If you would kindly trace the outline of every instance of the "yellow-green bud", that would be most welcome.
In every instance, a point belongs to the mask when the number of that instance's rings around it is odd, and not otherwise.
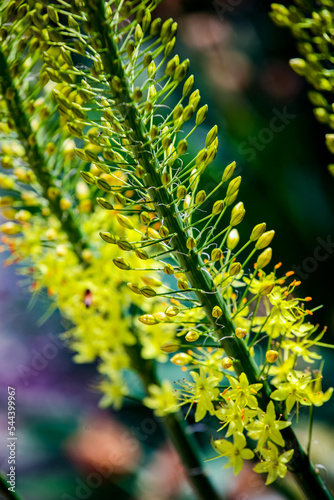
[[[85,150],[77,148],[75,148],[74,151],[79,158],[84,161],[87,161],[87,156],[86,158]]]
[[[189,69],[190,63],[189,59],[186,59],[180,64],[176,67],[174,74],[174,80],[179,82],[183,80],[186,76]]]
[[[134,247],[133,246],[129,241],[127,238],[120,238],[116,243],[119,248],[124,251],[132,251]]]
[[[94,185],[96,184],[96,180],[94,176],[90,172],[82,171],[81,170],[80,174],[83,179],[87,184]]]
[[[224,201],[222,200],[217,200],[214,204],[212,210],[212,215],[217,215],[221,213],[224,208]]]
[[[165,45],[164,52],[165,57],[168,57],[172,52],[175,46],[176,40],[176,38],[174,37]]]
[[[239,274],[242,268],[241,263],[239,262],[234,262],[230,265],[229,272],[230,276],[235,276]]]
[[[233,204],[237,197],[239,192],[239,190],[236,190],[233,194],[225,199],[225,202],[227,206],[229,206]]]
[[[233,250],[237,245],[239,242],[240,237],[239,236],[237,229],[232,229],[229,233],[227,239],[226,245],[229,250]]]
[[[178,315],[180,311],[178,307],[174,306],[170,306],[166,309],[165,314],[169,317],[174,317]]]
[[[184,155],[187,150],[188,146],[188,142],[184,139],[183,139],[178,143],[177,148],[177,152],[179,156]]]
[[[270,363],[274,363],[277,359],[279,354],[278,351],[272,350],[268,350],[266,353],[266,360]]]
[[[161,29],[162,22],[161,18],[157,18],[152,21],[150,29],[150,35],[153,36],[157,36],[159,33]]]
[[[127,287],[133,292],[137,294],[141,295],[141,293],[139,285],[136,283],[127,283]]]
[[[151,314],[144,314],[138,318],[140,322],[146,325],[150,326],[158,324],[160,322]],[[165,351],[168,352],[174,352],[178,349],[175,349],[175,351]]]
[[[1,160],[1,166],[5,169],[11,169],[13,166],[13,161],[11,157],[6,155],[7,156],[3,156]]]
[[[71,201],[65,198],[61,198],[59,202],[59,207],[60,205],[61,210],[65,211],[69,209],[72,205]]]
[[[139,102],[142,98],[143,94],[140,88],[138,87],[136,87],[133,92],[133,98],[135,102]]]
[[[187,240],[186,245],[188,250],[193,250],[196,246],[196,241],[193,237],[189,237]]]
[[[168,237],[169,233],[169,229],[165,226],[160,226],[159,231],[159,236],[160,234],[161,238],[165,238]]]
[[[173,266],[169,264],[165,264],[164,268],[163,269],[164,273],[168,275],[173,275],[175,271]]]
[[[177,285],[180,290],[187,290],[189,287],[187,280],[186,280],[182,278],[178,280]]]
[[[261,223],[257,225],[253,228],[253,229],[249,239],[251,240],[249,241],[256,241],[265,231],[266,227],[266,223]]]
[[[148,286],[145,286],[141,288],[140,289],[141,294],[147,298],[151,298],[156,296],[157,295],[154,289]]]
[[[113,262],[116,266],[117,267],[123,270],[130,270],[131,268],[130,264],[122,258],[115,258],[114,257]]]
[[[190,331],[186,334],[185,338],[188,342],[192,342],[197,341],[199,337],[199,333],[195,331]]]
[[[234,206],[231,213],[230,225],[233,226],[235,226],[239,224],[243,219],[245,215],[245,211],[244,206],[242,202],[240,202]]]
[[[196,165],[199,165],[205,161],[207,156],[207,151],[204,149],[203,149],[199,151],[196,157]]]
[[[76,123],[70,122],[66,124],[67,125],[69,132],[76,137],[82,139],[83,137],[83,133],[81,129]]]
[[[182,104],[178,104],[174,109],[172,115],[174,123],[175,122],[176,122],[180,119],[183,114],[183,108]]]
[[[165,70],[165,75],[170,76],[172,76],[174,73],[176,69],[179,64],[179,57],[180,56],[176,55],[167,63]]]
[[[151,239],[160,239],[160,235],[159,235],[158,231],[157,231],[153,228],[149,227],[147,231],[148,235]]]
[[[222,178],[222,181],[223,183],[227,181],[231,178],[234,173],[236,167],[236,163],[234,160],[232,163],[227,166],[224,170]],[[241,179],[240,177],[240,181],[239,184],[240,186]]]
[[[306,74],[307,66],[306,61],[300,58],[294,58],[290,60],[289,63],[292,69],[298,74],[302,76],[303,76]]]
[[[148,212],[145,211],[140,214],[140,220],[142,224],[146,225],[150,223],[151,221],[151,219],[148,213]]]
[[[185,122],[191,119],[193,115],[195,110],[194,109],[193,105],[187,105],[182,114],[182,121]]]
[[[180,347],[180,343],[178,341],[174,340],[175,341],[169,341],[163,344],[160,348],[163,352],[170,353],[172,353],[178,351]]]
[[[271,242],[275,234],[275,231],[273,230],[269,230],[271,231],[264,232],[255,243],[255,247],[257,250],[262,249],[269,245]]]
[[[134,228],[134,224],[133,223],[128,217],[124,216],[121,214],[117,214],[116,216],[119,224],[123,227],[128,229],[132,229]]]
[[[228,369],[232,367],[233,365],[233,361],[232,359],[228,357],[224,357],[222,360],[222,368],[224,369]]]
[[[272,249],[269,247],[268,247],[259,255],[257,260],[256,267],[258,270],[263,268],[268,265],[271,260],[272,256]]]
[[[206,194],[204,190],[202,190],[198,192],[195,198],[195,203],[196,205],[200,205],[200,204],[204,203],[204,202],[206,198]]]
[[[227,189],[226,196],[226,197],[230,197],[231,196],[237,191],[238,191],[241,181],[241,176],[239,176],[230,181],[230,182]]]
[[[247,334],[247,330],[243,328],[236,328],[235,333],[236,337],[240,339],[244,338]]]
[[[107,232],[100,232],[99,234],[102,239],[106,242],[112,244],[116,244],[117,240],[116,239],[111,233]]]
[[[274,283],[263,283],[259,290],[259,295],[262,296],[270,294],[273,289],[275,285]]]
[[[193,359],[191,356],[185,353],[178,353],[174,355],[170,360],[173,364],[180,366],[184,366],[190,363]]]
[[[136,249],[135,253],[137,257],[141,259],[141,260],[145,260],[149,259],[149,256],[145,250],[141,249]]]
[[[142,38],[143,38],[143,32],[141,26],[138,24],[137,23],[135,30],[135,42],[136,44],[140,43]]]
[[[205,146],[208,147],[209,147],[216,138],[218,133],[218,128],[216,124],[208,133],[206,137]]]
[[[187,190],[185,186],[181,185],[180,185],[177,190],[177,199],[179,200],[184,199],[187,193]]]
[[[208,113],[208,107],[207,105],[203,105],[198,111],[196,115],[196,121],[195,119],[196,126],[198,126],[202,124],[206,118]]]
[[[221,308],[218,306],[214,306],[214,308],[212,310],[212,316],[215,318],[219,318],[221,317],[223,313]]]
[[[189,76],[185,83],[184,83],[182,95],[184,97],[186,97],[190,92],[191,91],[194,84],[194,75],[190,75],[192,76]]]
[[[143,17],[141,23],[142,21],[142,29],[144,33],[147,31],[150,25],[151,21],[151,13],[149,9],[146,9]]]
[[[98,188],[106,192],[112,191],[111,190],[111,188],[108,182],[103,178],[101,177],[96,180],[96,185],[97,183]]]
[[[7,223],[3,223],[0,227],[1,232],[7,235],[15,235],[21,232],[22,228],[20,225],[13,222],[5,222]]]
[[[171,177],[169,173],[168,172],[164,172],[161,176],[161,181],[164,186],[165,186],[171,182]]]
[[[223,253],[221,249],[217,248],[216,248],[212,250],[211,255],[211,260],[214,262],[216,262],[223,258]]]

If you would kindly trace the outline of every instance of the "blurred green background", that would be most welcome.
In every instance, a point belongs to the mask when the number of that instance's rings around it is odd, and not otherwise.
[[[197,132],[190,146],[194,154],[211,126],[218,123],[220,144],[217,157],[206,173],[202,187],[209,191],[221,176],[224,167],[234,159],[237,163],[237,173],[243,177],[239,198],[245,203],[246,215],[240,231],[246,237],[256,223],[266,221],[268,229],[275,229],[276,235],[273,244],[274,262],[283,261],[283,272],[294,269],[301,279],[300,296],[313,296],[312,306],[325,305],[313,317],[316,323],[329,326],[325,341],[334,343],[334,311],[332,299],[333,249],[328,244],[334,236],[333,179],[326,169],[331,160],[325,145],[326,128],[315,121],[307,95],[308,86],[289,69],[288,59],[297,55],[294,41],[288,32],[274,26],[268,16],[268,2],[240,0],[223,1],[165,0],[156,13],[163,18],[173,17],[180,23],[175,53],[179,53],[181,59],[188,58],[204,103],[210,105],[208,118]],[[56,338],[65,328],[57,313],[41,326],[36,326],[47,304],[47,298],[42,298],[29,309],[29,292],[21,287],[14,268],[0,267],[0,375],[1,431],[0,469],[6,469],[6,414],[7,384],[17,388],[18,467],[17,478],[18,491],[25,500],[110,499],[168,500],[193,498],[177,458],[166,442],[159,420],[134,402],[127,402],[123,411],[97,410],[99,395],[95,392],[96,372],[93,365],[74,365],[68,352]],[[228,499],[249,500],[257,498],[299,498],[297,490],[282,491],[264,490],[262,481],[247,469],[235,480],[219,460],[205,464],[209,474]],[[334,442],[333,433],[334,405],[332,401],[316,411],[316,422],[312,457],[330,484],[334,484],[334,466],[330,457]],[[213,456],[207,437],[215,431],[209,419],[199,425],[189,425],[189,432],[196,433],[206,458]],[[333,378],[334,355],[326,350],[325,389]],[[307,412],[301,411],[300,439],[305,443]],[[7,254],[0,254],[1,261],[5,261]],[[317,255],[319,245],[325,249]]]

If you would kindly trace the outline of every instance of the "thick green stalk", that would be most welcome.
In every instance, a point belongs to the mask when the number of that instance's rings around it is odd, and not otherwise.
[[[2,472],[0,470],[0,497],[5,499],[6,500],[20,500],[21,498],[18,494],[9,490],[8,489],[8,484]]]
[[[218,340],[228,356],[235,358],[234,367],[237,374],[245,372],[251,384],[259,380],[259,369],[251,357],[243,340],[236,338],[234,334],[235,328],[227,307],[221,295],[216,291],[212,279],[203,269],[203,262],[200,256],[193,250],[186,256],[186,240],[191,234],[184,229],[182,221],[177,209],[170,195],[162,184],[159,173],[159,163],[154,150],[147,141],[148,131],[132,98],[127,77],[118,50],[116,42],[107,19],[104,0],[97,0],[93,2],[85,1],[88,17],[88,25],[92,35],[98,39],[102,61],[110,88],[113,94],[112,78],[116,76],[121,80],[122,89],[116,100],[116,105],[128,128],[128,138],[133,144],[133,153],[135,157],[144,168],[146,173],[143,180],[159,215],[163,219],[171,234],[175,234],[171,242],[179,262],[180,267],[186,271],[187,277],[192,287],[198,290],[196,294],[206,313],[207,317],[216,331]],[[294,448],[294,456],[290,463],[295,478],[306,497],[311,500],[332,499],[331,495],[320,477],[314,469],[307,456],[303,451],[291,428],[286,428],[283,433],[287,447]],[[259,399],[260,406],[265,409],[270,396],[270,386],[265,380],[261,380],[264,386]],[[212,315],[213,306],[219,306],[223,312],[218,325]]]
[[[31,169],[34,173],[41,188],[43,197],[47,200],[51,211],[57,218],[60,222],[63,229],[72,245],[75,252],[81,261],[81,253],[85,245],[81,231],[75,221],[74,216],[71,210],[62,211],[60,204],[61,194],[50,171],[48,169],[40,147],[37,141],[36,136],[32,129],[29,117],[25,112],[21,97],[12,79],[5,55],[0,48],[0,73],[2,93],[6,97],[6,92],[12,94],[11,98],[6,98],[6,102],[11,119],[14,121],[16,131],[19,139],[25,150],[28,163]],[[54,188],[56,194],[52,196],[50,188]]]
[[[180,457],[188,477],[190,483],[196,493],[199,500],[222,500],[221,496],[218,495],[205,473],[202,466],[202,461],[198,452],[198,446],[193,436],[187,433],[185,427],[186,423],[181,412],[168,415],[162,419],[162,424],[168,436],[171,440]],[[151,384],[160,384],[156,376],[152,360],[144,360],[141,356],[140,349],[138,345],[127,347],[127,352],[131,359],[132,367],[136,369],[144,384],[146,391]]]

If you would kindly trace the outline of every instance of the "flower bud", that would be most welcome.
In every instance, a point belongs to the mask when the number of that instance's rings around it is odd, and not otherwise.
[[[226,196],[227,197],[229,197],[233,195],[238,190],[241,183],[241,176],[239,176],[230,181],[230,182],[227,189]]]
[[[164,268],[163,269],[164,273],[168,275],[173,275],[175,271],[174,270],[173,266],[169,264],[165,264]]]
[[[144,314],[138,318],[140,322],[146,325],[150,326],[158,324],[159,322],[153,315],[149,314]],[[175,349],[175,351],[165,351],[168,352],[174,352],[178,349]]]
[[[161,238],[165,238],[168,237],[169,233],[169,229],[165,226],[161,226],[159,229],[159,236],[160,234]]]
[[[187,150],[188,146],[188,142],[184,139],[183,139],[178,143],[177,148],[177,152],[179,156],[184,155]]]
[[[98,188],[106,192],[112,191],[111,190],[111,188],[108,182],[102,177],[101,177],[97,179],[96,182]]]
[[[133,292],[137,294],[141,295],[140,286],[136,283],[127,283],[127,287]]]
[[[182,278],[178,280],[177,285],[180,290],[187,290],[189,287],[187,280],[186,280]]]
[[[116,266],[117,267],[123,270],[130,270],[131,268],[130,264],[122,258],[115,258],[114,257],[113,262]]]
[[[69,209],[72,205],[71,201],[65,198],[61,198],[59,202],[59,207],[60,205],[61,210],[65,211]]]
[[[256,267],[258,270],[262,269],[267,265],[268,265],[271,260],[272,256],[272,249],[269,247],[268,247],[259,255],[257,260]]]
[[[200,205],[200,204],[204,203],[204,202],[206,198],[206,194],[204,190],[202,190],[198,192],[195,198],[195,203],[196,205]]]
[[[198,111],[196,115],[196,121],[195,119],[196,126],[198,126],[202,124],[206,118],[208,113],[208,107],[207,105],[203,105]]]
[[[226,245],[229,250],[233,250],[237,245],[239,242],[240,237],[239,236],[237,229],[232,229],[229,233],[227,239]]]
[[[196,165],[199,165],[205,161],[207,157],[207,152],[204,148],[197,153],[196,160]]]
[[[67,125],[69,132],[76,137],[80,139],[84,138],[83,137],[83,133],[81,129],[77,124],[73,122],[68,122]]]
[[[148,286],[145,286],[141,288],[140,289],[141,294],[147,298],[151,298],[156,296],[157,295],[156,291],[152,288]]]
[[[164,172],[161,176],[161,181],[163,185],[164,186],[165,186],[171,182],[171,177],[169,173],[168,172]]]
[[[175,72],[176,68],[179,64],[179,57],[180,56],[176,55],[171,59],[169,60],[166,66],[165,71],[165,75],[168,76],[173,76],[174,72]]]
[[[216,248],[212,250],[211,255],[211,260],[214,262],[216,262],[223,258],[223,253],[221,249],[220,248]]]
[[[274,363],[277,359],[279,354],[278,351],[272,350],[270,350],[266,352],[266,360],[270,363]]]
[[[179,82],[183,80],[186,76],[189,69],[190,63],[189,59],[187,59],[177,66],[174,75],[174,80]]]
[[[271,242],[275,234],[275,231],[273,230],[269,230],[271,231],[264,232],[255,243],[255,247],[257,250],[262,249],[269,245]]]
[[[232,176],[235,170],[236,166],[236,162],[234,160],[232,163],[227,166],[224,170],[222,178],[222,181],[223,183],[229,180]],[[241,182],[241,179],[240,180]]]
[[[233,204],[237,197],[239,192],[239,190],[236,190],[232,195],[226,198],[225,199],[226,206],[229,206]]]
[[[191,119],[195,111],[193,105],[189,105],[183,110],[182,117],[182,121],[185,122]]]
[[[170,306],[166,309],[165,314],[169,317],[174,317],[178,315],[180,311],[178,307],[174,306]]]
[[[126,238],[120,238],[120,239],[116,241],[117,246],[122,250],[125,251],[132,251],[134,248],[131,242]]]
[[[193,250],[196,246],[196,241],[193,237],[189,237],[187,240],[186,245],[188,250]]]
[[[96,180],[94,176],[89,172],[83,171],[81,171],[80,174],[83,179],[87,184],[94,185],[96,184]]]
[[[306,61],[300,58],[292,58],[294,59],[290,59],[289,63],[292,69],[299,75],[303,76],[306,74],[307,66]]]
[[[240,339],[244,338],[247,334],[247,330],[243,328],[236,328],[235,333],[236,337]]]
[[[135,30],[135,43],[138,44],[140,43],[143,37],[143,32],[141,26],[138,24],[137,23]]]
[[[110,233],[108,232],[100,232],[99,234],[102,239],[106,242],[112,244],[116,244],[117,242],[116,238]]]
[[[152,21],[150,29],[150,35],[153,36],[157,36],[159,33],[161,29],[162,22],[161,18],[157,18]]]
[[[274,283],[270,283],[266,282],[268,283],[263,283],[259,290],[259,295],[262,296],[270,294],[273,289],[275,285]]]
[[[189,364],[193,359],[191,356],[185,353],[178,353],[174,355],[170,360],[173,364],[180,366],[183,366]]]
[[[149,238],[154,239],[160,239],[160,235],[159,235],[158,231],[157,231],[154,229],[150,227],[149,227],[147,231]]]
[[[205,144],[206,147],[209,147],[216,138],[218,133],[218,128],[216,124],[208,133],[206,137]]]
[[[185,97],[189,94],[192,89],[194,82],[194,75],[190,75],[184,84],[183,89],[182,96]]]
[[[178,351],[180,347],[180,343],[178,341],[174,340],[172,341],[168,341],[161,346],[160,349],[165,352],[168,353],[172,353]]]
[[[191,331],[190,331],[186,334],[185,339],[189,342],[193,342],[198,340],[199,336],[198,332],[197,332],[193,330]]]
[[[21,232],[22,228],[20,225],[13,222],[6,222],[2,224],[1,224],[0,228],[1,232],[7,235],[15,235]]]
[[[97,203],[101,206],[101,208],[108,210],[113,210],[113,206],[104,198],[96,198]]]
[[[217,200],[214,204],[212,210],[212,215],[217,215],[221,213],[224,208],[224,201],[222,200]]]
[[[230,225],[233,226],[238,225],[243,219],[245,215],[245,211],[244,206],[242,202],[239,202],[238,204],[233,207],[231,214]]]
[[[119,224],[123,227],[129,229],[133,229],[134,227],[133,222],[127,217],[120,214],[117,214],[116,216]]]
[[[228,357],[224,357],[222,360],[222,368],[224,369],[228,369],[232,367],[233,365],[233,361],[232,359]]]
[[[221,317],[223,313],[222,310],[219,306],[214,306],[212,310],[212,316],[215,318],[219,318]]]
[[[230,265],[229,272],[230,276],[235,276],[239,274],[242,268],[241,263],[239,262],[234,262]]]
[[[140,249],[136,249],[135,253],[137,257],[141,259],[142,260],[148,260],[149,258],[149,257],[148,253],[144,250],[139,248]]]
[[[266,223],[261,223],[257,225],[253,228],[253,229],[249,239],[251,240],[249,241],[256,241],[265,231],[266,227]]]
[[[174,37],[165,45],[164,52],[165,57],[169,57],[172,52],[174,49],[176,41],[176,38]]]
[[[184,199],[187,193],[187,190],[185,186],[181,185],[177,188],[177,199],[180,200]]]

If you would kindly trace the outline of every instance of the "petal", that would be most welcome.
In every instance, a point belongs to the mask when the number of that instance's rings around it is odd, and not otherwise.
[[[235,458],[234,465],[234,474],[237,475],[240,473],[243,467],[243,461],[240,455]]]
[[[289,389],[280,389],[273,391],[273,393],[271,394],[271,398],[275,400],[279,400],[280,401],[285,400],[289,393]]]
[[[269,462],[261,462],[257,464],[256,464],[253,470],[258,473],[263,473],[268,472],[268,470],[270,466]]]
[[[273,467],[269,470],[268,474],[267,479],[265,484],[268,485],[272,483],[277,479],[278,473],[276,466],[274,469]]]
[[[244,435],[242,433],[238,432],[234,434],[234,446],[239,449],[241,449],[245,447],[246,445],[246,439]]]
[[[280,456],[280,462],[284,463],[288,463],[291,459],[293,455],[294,451],[295,450],[290,450],[284,453]]]
[[[244,459],[249,460],[253,458],[254,456],[254,455],[253,451],[247,448],[246,448],[241,451],[241,457]]]
[[[296,401],[296,397],[291,395],[289,395],[286,400],[286,409],[289,414],[294,405]]]
[[[270,401],[267,406],[266,415],[268,417],[269,421],[275,421],[276,417],[274,404],[273,401]]]
[[[285,443],[285,442],[280,432],[276,429],[272,429],[270,435],[270,439],[276,443],[277,444],[283,447]]]

